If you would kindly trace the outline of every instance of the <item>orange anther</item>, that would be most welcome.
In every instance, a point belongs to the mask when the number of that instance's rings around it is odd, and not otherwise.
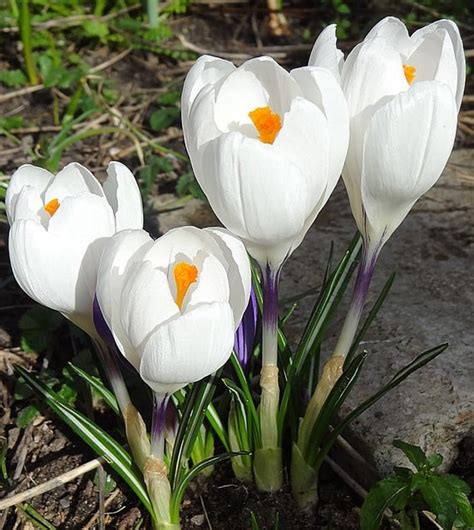
[[[196,282],[198,277],[198,270],[196,266],[184,262],[180,262],[175,265],[173,270],[173,274],[175,279],[176,285],[176,303],[181,310],[183,302],[190,285]]]
[[[51,216],[53,216],[56,212],[60,205],[59,200],[55,198],[51,200],[44,206],[44,210]]]
[[[403,64],[403,68],[406,79],[410,86],[413,82],[416,76],[416,69],[414,66]]]
[[[249,116],[253,123],[259,134],[259,140],[272,145],[282,126],[281,119],[279,115],[273,112],[269,106],[257,108],[250,112],[249,111]]]

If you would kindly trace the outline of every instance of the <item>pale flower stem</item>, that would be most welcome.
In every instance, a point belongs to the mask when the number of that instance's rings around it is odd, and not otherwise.
[[[362,314],[369,287],[373,274],[378,256],[381,248],[380,244],[375,245],[370,243],[364,243],[361,262],[359,268],[355,284],[351,303],[347,314],[337,343],[332,356],[340,356],[344,358],[347,356],[353,343]]]
[[[278,330],[278,293],[279,269],[274,271],[268,263],[264,269],[262,266],[263,280],[263,306],[262,329],[262,366],[260,382],[261,390],[261,397],[260,410],[262,447],[278,447],[277,417],[279,402],[279,389],[277,360],[278,354],[277,334]]]
[[[99,355],[100,361],[108,378],[114,394],[117,400],[122,416],[125,416],[128,405],[131,404],[131,400],[114,352],[100,339],[92,338],[93,342]]]
[[[151,439],[151,455],[159,460],[163,461],[164,457],[166,426],[167,409],[169,398],[169,394],[161,394],[154,392],[154,403],[152,420]]]

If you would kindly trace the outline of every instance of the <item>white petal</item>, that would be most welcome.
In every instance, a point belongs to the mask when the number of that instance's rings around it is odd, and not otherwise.
[[[12,216],[14,220],[29,219],[37,221],[41,221],[41,217],[40,213],[43,208],[43,203],[36,189],[31,186],[27,185],[22,188],[22,189],[13,199],[14,208],[13,206]]]
[[[130,351],[123,352],[134,367],[139,371],[141,354],[144,345],[149,335],[155,327],[165,322],[180,312],[171,294],[167,278],[163,272],[154,268],[150,261],[133,263],[127,271],[124,279],[119,306],[121,326],[132,347]]]
[[[219,369],[228,359],[233,348],[234,325],[232,312],[228,303],[202,304],[192,311],[186,313],[157,328],[151,335],[145,345],[141,362],[140,375],[144,380],[154,391],[162,393],[171,393],[192,382],[196,382]]]
[[[448,34],[452,43],[457,65],[456,82],[456,99],[458,110],[460,108],[464,91],[466,76],[466,63],[463,44],[457,25],[453,21],[444,19],[435,22],[416,31],[411,38],[412,44],[415,48],[418,42],[431,32],[441,30],[445,30]]]
[[[339,179],[346,156],[349,142],[349,117],[347,105],[343,92],[333,76],[324,69],[311,67],[294,69],[291,73],[298,83],[305,97],[319,107],[326,117],[329,130],[329,159],[328,182],[323,199],[319,207],[318,211],[322,208],[334,189]]]
[[[202,256],[198,256],[199,259],[194,262],[199,270],[197,282],[191,285],[183,301],[182,312],[188,312],[197,306],[202,303],[221,302],[229,302],[230,289],[229,288],[229,282],[225,268],[221,261],[215,256],[203,252]]]
[[[274,148],[282,158],[291,161],[305,177],[307,186],[307,194],[305,208],[305,217],[309,216],[316,205],[324,194],[328,183],[330,156],[330,132],[327,120],[323,113],[316,105],[305,99],[298,97],[293,100],[290,111],[284,117],[282,127],[273,145]]]
[[[21,190],[25,186],[30,186],[35,189],[38,195],[42,198],[46,188],[53,177],[53,174],[46,170],[29,164],[26,164],[19,167],[11,177],[6,193],[5,202],[7,217],[10,224],[15,220],[15,205],[17,197]]]
[[[119,349],[124,353],[133,349],[121,325],[119,310],[121,293],[126,272],[132,263],[139,259],[153,243],[148,233],[143,230],[124,230],[108,239],[105,244],[99,265],[96,292],[98,302],[105,320],[112,332]]]
[[[173,229],[169,231],[154,242],[143,258],[152,262],[155,268],[160,268],[166,275],[170,271],[169,279],[173,278],[170,270],[177,261],[187,261],[192,263],[203,250],[222,258],[221,250],[214,240],[211,235],[200,229],[190,226]]]
[[[224,80],[217,93],[214,111],[214,119],[217,126],[222,132],[228,132],[234,130],[241,130],[248,134],[253,134],[256,138],[256,132],[248,113],[257,108],[269,105],[269,95],[255,74],[240,67],[232,73]]]
[[[40,223],[32,220],[20,220],[13,223],[9,236],[9,244],[10,260],[14,276],[20,286],[32,299],[45,306],[62,313],[87,331],[91,328],[92,297],[81,273],[82,263],[82,256],[77,250],[71,240],[48,233]]]
[[[359,230],[363,231],[363,216],[360,191],[360,182],[362,167],[363,141],[366,129],[373,114],[377,109],[385,104],[397,94],[409,88],[404,73],[400,54],[383,38],[373,38],[358,45],[349,55],[344,65],[342,77],[342,86],[347,100],[350,118],[350,136],[348,152],[343,172],[343,177],[351,205],[352,212]]]
[[[428,33],[423,39],[419,40],[419,45],[415,48],[407,59],[407,64],[416,67],[415,82],[422,81],[440,81],[448,85],[451,89],[454,95],[456,95],[457,76],[457,66],[452,43],[447,31],[443,30]]]
[[[405,77],[401,58],[399,52],[383,38],[377,38],[362,42],[349,55],[344,65],[341,83],[346,97],[351,118],[358,115],[369,107],[379,102],[382,98],[397,94],[409,87]]]
[[[331,24],[324,29],[319,35],[314,44],[309,60],[308,65],[312,67],[320,67],[329,70],[337,81],[340,82],[340,74],[342,70],[344,59],[343,53],[337,48],[336,28],[336,24]]]
[[[82,280],[88,285],[90,296],[93,297],[96,289],[97,271],[105,240],[115,233],[115,222],[112,211],[105,199],[89,193],[84,193],[74,197],[66,197],[61,203],[55,214],[49,219],[48,233],[69,242],[75,247],[82,260],[81,271]]]
[[[205,87],[209,85],[214,85],[224,77],[231,73],[236,68],[231,62],[218,58],[206,55],[200,57],[189,71],[184,82],[181,100],[181,105],[183,128],[186,129],[186,120],[188,119],[191,107],[200,91]]]
[[[402,21],[395,17],[390,16],[383,19],[373,27],[367,35],[364,40],[368,40],[376,38],[382,38],[400,53],[405,54],[410,46],[410,38],[406,26]]]
[[[221,228],[208,228],[204,230],[211,234],[221,249],[225,259],[230,290],[230,303],[234,316],[234,327],[236,330],[239,325],[249,300],[251,287],[251,272],[250,261],[245,247],[241,241],[226,230]]]
[[[261,246],[270,246],[277,245],[296,236],[304,226],[307,197],[307,185],[306,178],[292,162],[278,152],[273,146],[245,137],[239,133],[232,133],[222,136],[207,145],[203,152],[203,167],[207,176],[203,188],[214,211],[224,225],[232,232],[248,241],[252,241]]]
[[[245,62],[240,68],[245,71],[253,73],[264,88],[269,97],[268,102],[273,111],[281,115],[288,111],[294,98],[302,95],[300,90],[297,84],[288,72],[270,57],[256,57]],[[250,107],[249,111],[254,109]],[[238,97],[243,95],[237,94]]]
[[[76,163],[70,163],[61,170],[54,178],[46,190],[44,202],[47,203],[53,199],[57,199],[61,202],[65,197],[72,197],[80,194],[86,192],[104,197],[102,187],[92,173],[86,168],[80,164]]]
[[[402,221],[415,201],[429,189],[437,181],[451,153],[455,135],[457,119],[456,105],[453,94],[447,86],[437,82],[421,82],[413,85],[409,91],[400,94],[374,114],[365,137],[362,182],[362,195],[365,210],[372,229],[377,237],[383,235],[385,241]]]
[[[109,164],[107,170],[108,177],[104,183],[103,188],[106,197],[115,215],[116,223],[116,231],[127,229],[139,229],[143,228],[143,210],[142,201],[139,188],[136,180],[133,174],[123,163],[113,161]]]
[[[183,131],[185,143],[197,179],[200,182],[202,174],[201,165],[201,158],[199,150],[203,145],[209,141],[214,139],[221,134],[214,120],[215,96],[215,87],[209,86],[200,91],[195,99],[191,109],[187,120],[183,120]]]

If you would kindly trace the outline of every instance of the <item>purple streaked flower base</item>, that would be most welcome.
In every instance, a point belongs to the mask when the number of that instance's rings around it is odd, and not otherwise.
[[[154,393],[154,401],[151,432],[151,440],[152,444],[151,451],[153,456],[163,459],[164,453],[164,445],[167,423],[169,395],[167,394],[160,394]]]
[[[280,272],[280,268],[276,271],[271,268],[268,263],[263,271],[263,326],[276,330],[278,326],[279,313],[278,302],[278,288]]]

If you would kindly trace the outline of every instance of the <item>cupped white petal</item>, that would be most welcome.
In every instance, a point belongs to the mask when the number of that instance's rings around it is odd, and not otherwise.
[[[88,287],[89,295],[93,298],[96,289],[97,271],[104,244],[107,238],[115,234],[115,222],[112,211],[105,199],[89,193],[82,193],[81,195],[65,198],[61,203],[55,214],[49,219],[48,233],[71,243],[77,250],[80,256],[81,266],[81,277]]]
[[[234,330],[238,328],[244,312],[247,307],[250,295],[251,285],[251,270],[249,257],[242,241],[223,228],[206,228],[205,231],[211,235],[219,246],[224,256],[230,291],[229,300],[234,316]]]
[[[12,216],[14,220],[29,219],[37,221],[41,221],[41,212],[43,208],[43,203],[37,191],[33,186],[25,185],[15,197],[13,203]]]
[[[304,224],[306,214],[307,194],[307,180],[298,167],[272,145],[248,138],[239,133],[230,133],[208,143],[203,151],[203,168],[205,175],[203,179],[203,188],[214,211],[221,221],[229,230],[247,241],[252,241],[263,247],[277,245],[299,233]]]
[[[207,55],[202,55],[195,63],[189,71],[184,82],[181,100],[181,106],[183,129],[186,129],[186,122],[189,116],[191,108],[197,96],[202,89],[209,85],[213,86],[224,77],[228,75],[235,70],[235,66],[231,62],[215,57]]]
[[[458,111],[460,108],[464,91],[466,76],[466,62],[463,44],[458,27],[453,21],[444,19],[432,23],[414,32],[411,38],[412,48],[416,48],[421,40],[423,40],[428,34],[442,30],[446,31],[452,43],[457,67],[456,76],[456,89],[455,93]]]
[[[327,184],[321,203],[316,210],[316,214],[325,204],[338,182],[346,156],[349,142],[349,114],[345,97],[339,85],[334,78],[326,69],[311,67],[304,67],[292,70],[291,75],[295,78],[303,92],[304,97],[316,105],[325,115],[329,132],[329,153],[328,158],[329,164]],[[321,130],[318,134],[322,134]]]
[[[232,311],[228,303],[215,302],[210,304],[201,304],[194,309],[159,326],[153,331],[144,345],[140,368],[140,374],[144,381],[155,391],[159,393],[172,393],[190,383],[198,381],[219,369],[228,359],[232,351],[234,336],[234,323]]]
[[[343,90],[346,97],[351,118],[358,116],[365,110],[376,104],[385,97],[397,94],[409,88],[404,72],[400,53],[383,38],[374,38],[357,45],[349,55],[344,65],[341,81]]]
[[[10,224],[12,224],[15,219],[15,205],[18,196],[24,186],[29,186],[36,190],[37,195],[42,198],[47,187],[50,181],[54,178],[53,174],[45,169],[28,164],[26,164],[19,167],[11,177],[7,190],[5,198],[5,204],[7,217]]]
[[[407,63],[416,67],[416,73],[415,82],[436,80],[446,84],[451,88],[454,96],[456,95],[457,85],[457,63],[452,42],[447,31],[442,29],[425,34],[424,38],[419,41],[419,45],[415,48],[407,59]]]
[[[139,188],[136,180],[132,172],[123,164],[119,162],[113,161],[108,165],[107,172],[108,176],[103,185],[103,189],[106,197],[115,215],[117,232],[126,229],[141,229],[143,226],[143,210],[142,201]]]
[[[283,125],[274,143],[273,147],[282,158],[292,162],[306,179],[307,193],[304,214],[305,218],[310,214],[325,192],[328,183],[330,162],[330,132],[328,122],[322,111],[310,101],[299,96],[293,100],[290,110],[284,117]]]
[[[257,108],[269,105],[269,94],[254,72],[245,69],[241,66],[225,78],[217,92],[214,110],[214,119],[217,126],[221,132],[226,132],[238,130],[244,132],[249,135],[256,137],[257,133],[253,125],[248,113]]]
[[[110,238],[105,242],[98,270],[96,294],[100,309],[108,326],[111,330],[118,347],[122,352],[131,351],[132,347],[122,327],[119,313],[121,293],[126,272],[131,264],[135,263],[153,243],[148,233],[143,230],[124,230]]]
[[[58,199],[60,202],[67,197],[73,197],[82,193],[89,193],[104,197],[102,186],[88,169],[78,163],[73,162],[64,167],[51,181],[46,190],[44,202],[47,203],[53,199]]]
[[[185,122],[183,119],[183,132],[185,143],[196,177],[199,182],[202,172],[199,150],[205,143],[218,137],[221,133],[214,120],[215,94],[215,86],[209,86],[201,90],[194,102],[190,112],[189,117]]]
[[[152,263],[148,261],[132,263],[125,275],[121,292],[119,308],[121,326],[132,347],[122,352],[133,366],[138,370],[140,369],[141,353],[148,337],[155,327],[162,324],[176,315],[181,314],[171,294],[167,276],[161,271],[154,268]]]
[[[32,220],[18,220],[12,224],[9,235],[9,246],[10,260],[14,276],[20,286],[32,299],[45,306],[62,313],[88,332],[92,327],[91,315],[92,299],[87,285],[81,272],[82,265],[81,254],[70,239],[64,239],[58,235],[48,233],[39,222]]]
[[[212,237],[204,231],[192,226],[186,226],[173,229],[169,231],[158,239],[154,243],[145,254],[143,259],[151,261],[155,267],[160,269],[167,274],[170,272],[169,278],[172,279],[172,271],[169,271],[177,261],[184,261],[193,262],[203,250],[222,258],[221,250]]]
[[[204,251],[193,264],[199,269],[197,281],[189,287],[183,302],[182,311],[187,312],[194,309],[198,304],[216,302],[229,302],[230,290],[228,277],[224,266],[220,260]]]
[[[298,86],[287,70],[281,66],[271,57],[264,56],[250,59],[244,63],[240,68],[244,71],[253,73],[264,88],[268,95],[268,104],[274,112],[282,115],[290,109],[293,99],[302,95]],[[249,90],[248,86],[245,90]],[[254,109],[252,107],[249,111]]]
[[[336,28],[336,24],[331,24],[324,29],[319,35],[315,42],[311,52],[308,64],[311,67],[320,67],[329,70],[337,81],[340,82],[340,77],[344,62],[344,55],[337,47]]]
[[[367,35],[364,40],[368,40],[378,38],[383,38],[394,48],[401,54],[405,55],[410,47],[410,38],[405,24],[399,19],[395,17],[389,16],[378,22],[370,31]]]
[[[382,237],[385,241],[400,224],[416,200],[434,185],[443,170],[451,152],[455,136],[457,117],[455,98],[448,86],[437,82],[420,82],[412,86],[409,91],[400,94],[374,114],[365,136],[361,187],[364,207],[370,226],[369,238]]]

